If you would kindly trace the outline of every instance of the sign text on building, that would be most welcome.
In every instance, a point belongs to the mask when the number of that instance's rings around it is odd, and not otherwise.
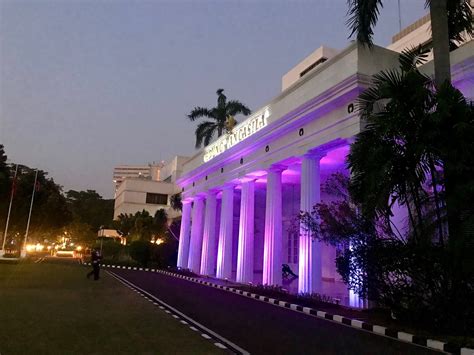
[[[206,162],[221,154],[228,149],[237,144],[258,131],[267,125],[267,119],[270,113],[267,107],[265,110],[250,118],[235,127],[234,128],[231,133],[224,134],[213,143],[206,147],[205,148],[203,161]]]

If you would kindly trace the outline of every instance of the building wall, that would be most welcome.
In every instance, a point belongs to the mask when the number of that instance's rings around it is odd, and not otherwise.
[[[265,167],[272,163],[293,155],[299,155],[310,147],[321,145],[339,138],[351,137],[360,131],[359,119],[355,112],[348,113],[348,105],[353,104],[361,90],[369,84],[370,76],[384,69],[391,68],[398,63],[397,53],[376,46],[371,50],[354,43],[318,68],[307,74],[261,109],[256,111],[256,116],[266,109],[271,113],[267,120],[267,126],[244,140],[244,142],[236,145],[206,163],[204,163],[205,149],[201,150],[183,165],[184,171],[178,182],[185,190],[185,194],[191,194],[230,181],[250,171]],[[304,135],[299,137],[298,132],[300,128],[304,128]],[[270,142],[271,146],[267,153],[265,149]],[[240,158],[244,158],[244,163],[240,164]],[[221,166],[226,166],[222,173]]]
[[[160,181],[174,182],[181,176],[183,164],[189,159],[189,157],[183,156],[175,156],[174,158],[164,165],[161,169],[160,175],[161,177]]]
[[[125,180],[119,187],[115,201],[114,212],[114,219],[122,213],[129,213],[133,214],[139,211],[146,210],[153,215],[160,209],[170,210],[170,196],[177,192],[177,188],[174,183],[170,183],[139,179],[132,179],[130,178]],[[146,197],[147,193],[153,193],[166,194],[168,197],[167,203],[163,205],[153,204],[146,203]]]
[[[308,74],[308,73],[316,68],[309,69],[319,61],[323,59],[327,60],[335,56],[338,52],[338,50],[323,46],[317,49],[304,59],[297,65],[288,72],[282,77],[282,92],[288,88],[299,80],[303,76]],[[317,66],[321,66],[324,62],[320,63]]]
[[[237,266],[237,248],[239,236],[240,204],[240,188],[250,180],[255,180],[255,213],[253,217],[254,233],[248,232],[242,240],[246,242],[253,237],[253,243],[243,244],[253,246],[253,271],[257,274],[262,270],[263,260],[264,219],[267,176],[272,168],[282,170],[282,212],[283,228],[281,236],[282,250],[282,263],[287,263],[298,275],[298,292],[326,292],[322,281],[332,282],[341,280],[335,269],[336,248],[315,241],[308,246],[307,232],[298,231],[300,244],[297,264],[290,248],[298,249],[292,242],[291,225],[301,206],[318,201],[313,184],[322,184],[332,173],[341,169],[347,173],[345,162],[349,145],[363,128],[363,122],[354,107],[357,97],[371,82],[372,75],[384,70],[398,68],[398,52],[375,46],[371,50],[354,43],[320,66],[315,68],[299,79],[277,97],[242,123],[251,122],[255,117],[268,112],[266,125],[245,137],[238,143],[221,151],[215,156],[205,160],[206,148],[198,152],[184,164],[184,174],[176,181],[183,192],[183,198],[190,202],[197,198],[206,198],[208,191],[220,191],[226,186],[231,186],[234,192],[233,229],[232,240],[233,250],[232,257],[224,260],[231,260],[234,276]],[[451,53],[452,74],[453,82],[468,98],[473,97],[474,83],[474,42],[469,42]],[[433,62],[420,67],[428,75],[433,75]],[[199,272],[194,263],[187,264],[185,260],[180,262],[180,267],[192,267],[194,272]],[[327,202],[335,198],[321,191],[321,200]],[[195,242],[189,250],[194,260],[198,249]],[[320,281],[319,286],[309,285],[309,276],[314,280]],[[225,145],[226,135],[213,143]],[[199,233],[194,230],[192,240],[199,240]],[[262,278],[255,275],[253,281],[262,282]],[[315,151],[326,156],[314,158]],[[182,225],[188,225],[193,222],[188,219]],[[348,291],[341,283],[345,297]],[[180,237],[189,241],[189,234]],[[249,206],[244,204],[243,211],[248,211]],[[245,252],[252,252],[251,248],[245,247]],[[275,264],[271,264],[272,272],[276,269]],[[243,281],[248,283],[248,274]],[[268,255],[272,255],[272,250],[268,249]],[[321,272],[314,270],[321,266]],[[306,166],[304,174],[302,166]]]
[[[116,193],[121,183],[127,178],[136,178],[149,179],[158,181],[160,178],[160,174],[161,164],[154,164],[140,165],[120,165],[114,168],[113,176],[113,180],[115,187],[115,193]]]

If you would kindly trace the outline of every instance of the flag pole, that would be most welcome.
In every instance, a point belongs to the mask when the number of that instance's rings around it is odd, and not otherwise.
[[[26,230],[23,246],[21,253],[21,256],[24,257],[26,256],[26,245],[28,237],[29,230],[31,217],[34,200],[36,190],[37,186],[38,169],[36,169],[35,178],[33,186],[32,196],[30,206],[29,213]]]
[[[11,195],[8,212],[7,217],[4,234],[2,245],[2,249],[0,253],[0,256],[3,256],[5,253],[5,247],[7,236],[11,211],[13,198],[14,197],[16,180],[18,171],[18,164],[16,164],[15,172],[14,177],[12,183]]]

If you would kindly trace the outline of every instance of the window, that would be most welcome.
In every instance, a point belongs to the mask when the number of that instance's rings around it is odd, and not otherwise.
[[[313,69],[318,65],[323,63],[328,59],[323,57],[324,58],[321,58],[314,63],[312,64],[300,73],[300,78],[307,74],[307,73]]]
[[[298,263],[299,243],[299,233],[294,231],[290,231],[288,235],[288,249],[287,262],[296,264]]]
[[[168,199],[168,195],[166,194],[151,193],[147,193],[146,196],[146,203],[148,204],[152,204],[167,205]]]

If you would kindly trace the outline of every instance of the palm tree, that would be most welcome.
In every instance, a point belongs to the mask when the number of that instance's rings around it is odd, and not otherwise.
[[[432,34],[432,42],[434,54],[435,78],[436,87],[440,87],[443,83],[450,80],[450,63],[449,52],[450,44],[453,45],[455,41],[463,40],[467,35],[472,37],[473,31],[473,24],[472,9],[470,5],[470,0],[426,0],[426,7],[429,7],[430,11]],[[349,18],[347,22],[351,30],[351,35],[356,34],[357,40],[372,47],[373,27],[376,25],[380,11],[383,6],[382,0],[348,0],[349,10],[348,12]]]
[[[437,217],[434,226],[442,225],[439,199],[437,182],[435,178],[432,182],[433,197],[428,193],[426,176],[434,176],[441,163],[440,158],[432,144],[433,136],[439,135],[432,113],[436,102],[431,79],[417,70],[416,65],[423,62],[426,56],[419,47],[418,51],[404,52],[400,55],[400,70],[390,70],[381,72],[373,77],[373,85],[358,97],[362,116],[367,123],[366,128],[358,134],[356,141],[352,146],[348,159],[352,175],[350,187],[351,195],[363,208],[363,213],[371,218],[382,217],[388,221],[392,213],[392,207],[395,201],[406,206],[414,239],[427,235],[426,230],[432,226],[427,224],[427,207],[432,201],[436,202]]]
[[[231,100],[227,101],[227,98],[224,94],[224,89],[218,89],[216,93],[218,94],[217,106],[210,109],[202,107],[195,107],[188,116],[188,117],[192,122],[199,118],[204,117],[211,119],[210,121],[201,122],[197,127],[195,132],[196,136],[196,148],[200,148],[203,142],[206,147],[217,132],[217,137],[221,136],[226,128],[226,123],[228,119],[233,119],[233,115],[242,114],[248,116],[252,111],[244,104],[236,100]]]
[[[426,5],[430,10],[433,52],[434,56],[435,78],[435,86],[439,91],[454,92],[450,83],[451,79],[450,68],[450,47],[455,47],[456,43],[474,34],[472,10],[469,0],[426,0]],[[372,47],[373,28],[376,24],[380,10],[383,6],[383,0],[348,0],[349,9],[348,13],[349,17],[347,23],[352,31],[351,36],[356,33],[358,41]],[[454,236],[458,233],[457,228],[461,224],[460,217],[463,212],[458,206],[456,192],[456,182],[465,180],[465,176],[456,168],[457,164],[456,157],[448,155],[443,160],[442,164],[445,180],[444,184],[448,216],[449,234]],[[445,134],[449,136],[449,131],[453,129],[454,123],[448,124],[449,130],[445,130]]]

